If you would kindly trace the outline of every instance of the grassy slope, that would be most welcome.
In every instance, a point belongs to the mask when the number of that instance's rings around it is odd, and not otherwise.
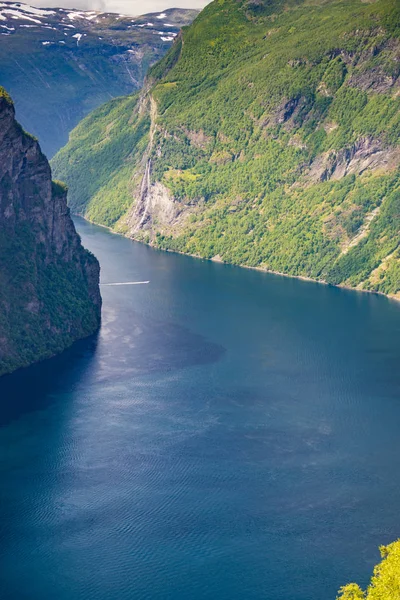
[[[398,76],[400,67],[400,8],[395,0],[380,0],[368,4],[359,0],[296,1],[283,2],[215,0],[197,19],[171,51],[149,74],[156,80],[150,92],[158,105],[157,127],[152,148],[152,180],[161,181],[177,199],[190,206],[190,218],[171,229],[158,225],[152,242],[163,248],[178,250],[209,258],[217,255],[230,262],[394,294],[400,291],[400,187],[399,170],[385,168],[347,175],[339,180],[316,181],[306,174],[315,158],[348,150],[361,139],[378,140],[383,149],[397,146],[400,132],[400,96],[397,89],[384,84]],[[58,177],[66,179],[71,188],[72,206],[96,221],[121,229],[122,218],[137,190],[137,175],[150,126],[148,113],[132,117],[137,99],[130,96],[107,105],[77,126],[68,144],[52,162]],[[355,239],[361,240],[345,254],[343,250]],[[367,236],[359,236],[365,227]]]

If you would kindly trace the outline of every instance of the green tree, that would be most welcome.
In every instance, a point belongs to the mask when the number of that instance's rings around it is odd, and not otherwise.
[[[400,600],[400,540],[389,545],[380,547],[382,560],[374,569],[373,575],[369,586],[365,592],[356,584],[352,583],[341,588],[337,600]]]

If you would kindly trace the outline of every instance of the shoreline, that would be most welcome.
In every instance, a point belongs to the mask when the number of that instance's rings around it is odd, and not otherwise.
[[[337,285],[331,284],[323,280],[314,279],[306,276],[296,275],[292,275],[276,271],[262,267],[255,267],[226,262],[219,258],[207,258],[197,255],[174,250],[162,249],[154,245],[116,231],[111,228],[111,227],[94,222],[80,214],[71,214],[80,218],[93,225],[106,229],[111,233],[142,244],[154,249],[162,252],[178,254],[184,256],[189,256],[193,258],[205,261],[212,262],[223,265],[227,265],[270,274],[287,278],[300,280],[306,282],[323,285],[334,288],[347,290],[360,293],[381,296],[397,303],[400,303],[400,296],[396,296],[377,291],[354,288],[350,286],[341,284]]]

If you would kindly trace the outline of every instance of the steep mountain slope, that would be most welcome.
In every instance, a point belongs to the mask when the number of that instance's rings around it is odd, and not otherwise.
[[[286,0],[218,0],[209,5],[153,69],[142,94],[115,100],[94,112],[72,132],[69,144],[54,159],[55,172],[69,183],[71,208],[93,220],[160,247],[297,276],[396,295],[400,289],[400,145],[400,6],[396,0]]]
[[[13,103],[4,90],[0,87],[0,375],[58,353],[78,339],[93,333],[99,327],[101,302],[99,287],[99,266],[97,260],[83,248],[74,227],[67,207],[65,186],[52,182],[50,168],[36,141],[22,130],[15,120]]]
[[[182,26],[191,22],[198,11],[172,9],[160,14],[152,14],[134,18],[115,14],[57,8],[53,9],[39,9],[22,3],[2,2],[0,6],[0,82],[11,94],[15,102],[20,121],[26,129],[38,137],[45,153],[51,157],[68,139],[68,134],[79,121],[93,109],[114,97],[129,93],[140,88],[149,66],[165,54]]]

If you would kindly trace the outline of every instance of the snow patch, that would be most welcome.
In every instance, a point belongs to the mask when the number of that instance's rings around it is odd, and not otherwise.
[[[33,22],[37,24],[41,24],[41,22],[38,18],[48,17],[48,16],[56,14],[54,10],[43,10],[38,8],[23,4],[17,3],[11,3],[7,4],[3,2],[0,2],[0,20],[4,21],[8,18],[11,18],[15,20],[27,20]]]
[[[35,23],[41,25],[42,23],[40,20],[32,18],[33,17],[28,16],[20,11],[16,10],[11,10],[7,9],[2,11],[3,14],[9,15],[14,19],[18,20],[22,19],[23,20],[27,20]]]
[[[83,36],[83,34],[79,33],[77,33],[73,35],[72,38],[76,38],[77,40],[77,46],[78,46],[80,41]]]
[[[72,21],[76,19],[84,19],[86,20],[91,21],[96,18],[101,16],[102,13],[99,13],[95,11],[72,11],[74,12],[68,12],[67,17]],[[104,18],[106,17],[102,17],[100,18]]]
[[[166,13],[162,13],[156,17],[159,19],[165,19],[167,17]]]
[[[81,19],[91,20],[96,17],[96,13],[92,14],[93,13],[80,12],[76,11],[74,12],[69,12],[67,16],[70,20]]]
[[[19,3],[11,4],[7,4],[0,1],[0,9],[15,9],[19,11],[33,15],[42,17],[55,14],[55,11],[45,9],[45,10],[34,7],[29,5]]]

